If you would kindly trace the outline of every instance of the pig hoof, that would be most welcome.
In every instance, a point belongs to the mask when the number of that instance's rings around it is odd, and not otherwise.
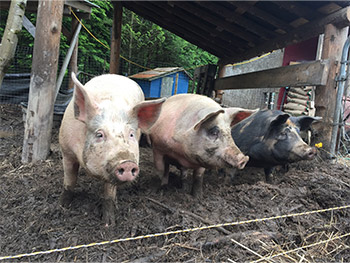
[[[166,185],[162,185],[158,188],[157,192],[161,194],[163,194],[165,192],[169,191],[170,188],[169,185],[165,184]]]
[[[74,192],[69,190],[64,190],[60,198],[60,202],[62,206],[66,208],[70,207],[72,200],[73,200]]]
[[[104,200],[102,208],[102,220],[104,223],[105,227],[108,227],[115,226],[115,204],[113,200]]]
[[[268,175],[267,177],[266,175],[266,182],[270,184],[273,184],[273,176],[272,175]]]
[[[194,198],[198,199],[202,199],[203,195],[202,191],[198,189],[193,188],[192,190],[192,194]]]
[[[191,193],[192,183],[185,180],[183,180],[182,184],[182,188],[183,192],[187,193]]]

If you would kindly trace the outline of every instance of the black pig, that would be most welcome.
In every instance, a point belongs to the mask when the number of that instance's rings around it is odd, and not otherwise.
[[[232,127],[231,134],[236,144],[244,154],[249,155],[249,161],[247,166],[264,168],[267,183],[272,179],[271,174],[274,166],[278,165],[282,165],[303,160],[310,160],[314,158],[316,154],[316,148],[311,147],[302,140],[299,134],[301,130],[308,130],[313,121],[320,120],[320,117],[311,117],[307,116],[293,117],[281,111],[275,110],[260,110]]]

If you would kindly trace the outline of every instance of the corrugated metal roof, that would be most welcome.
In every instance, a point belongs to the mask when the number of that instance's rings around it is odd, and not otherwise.
[[[151,81],[155,79],[160,78],[177,72],[181,72],[183,71],[190,79],[190,77],[186,71],[181,67],[159,67],[154,69],[153,69],[138,73],[135,74],[130,76],[129,77],[133,79],[142,79],[146,80]]]

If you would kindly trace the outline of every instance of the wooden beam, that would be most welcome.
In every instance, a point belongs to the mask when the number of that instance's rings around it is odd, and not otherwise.
[[[113,2],[113,9],[114,7],[113,16],[113,21],[112,30],[111,43],[110,64],[110,73],[113,74],[119,74],[120,60],[121,39],[122,21],[122,16],[123,8],[121,3],[119,2]]]
[[[159,1],[155,1],[147,4],[143,9],[147,9],[150,16],[152,16],[153,21],[157,20],[157,24],[165,28],[178,31],[189,32],[185,34],[190,38],[184,38],[188,41],[197,45],[202,48],[203,44],[207,46],[204,49],[212,53],[212,51],[209,51],[212,47],[217,45],[218,39],[222,48],[223,54],[228,54],[234,49],[243,52],[244,50],[239,48],[239,45],[246,46],[247,42],[240,40],[239,38],[233,37],[227,33],[223,32],[214,31],[212,27],[205,25],[202,20],[186,12],[182,9],[176,6],[172,7],[167,3]],[[196,38],[196,43],[193,42],[192,38]],[[137,2],[132,4],[133,6],[137,5]],[[212,54],[214,54],[218,56],[217,52]],[[175,27],[176,24],[179,28]],[[194,25],[200,25],[199,27]]]
[[[336,87],[337,85],[335,79],[339,70],[341,57],[343,46],[347,38],[349,29],[348,27],[340,29],[331,24],[326,26],[326,29],[324,35],[324,40],[322,52],[322,58],[326,58],[330,60],[331,66],[329,71],[328,80],[325,86],[317,86],[315,93],[315,101],[316,115],[322,117],[322,122],[317,127],[315,142],[323,142],[323,148],[327,151],[322,151],[323,158],[330,156],[326,153],[330,151],[330,146],[333,123],[333,118],[335,109],[336,95]]]
[[[248,2],[240,1],[229,1],[230,4],[238,8],[242,8],[246,10],[246,12],[256,17],[261,19],[266,22],[272,25],[277,29],[281,29],[287,32],[292,29],[292,27],[280,19],[260,9],[255,6],[251,6]]]
[[[184,10],[188,11],[205,21],[214,25],[217,26],[221,27],[228,32],[232,33],[237,36],[243,40],[247,41],[250,46],[255,46],[254,42],[255,43],[259,43],[260,42],[258,38],[254,35],[226,21],[218,19],[218,17],[202,9],[199,9],[195,6],[189,2],[175,2],[173,3]]]
[[[264,27],[248,19],[247,19],[243,16],[236,16],[235,11],[231,9],[219,5],[219,2],[214,3],[209,1],[198,1],[200,2],[196,2],[196,3],[209,10],[216,13],[217,15],[224,16],[227,21],[232,22],[263,38],[264,39],[270,39],[277,36],[277,33],[268,30]]]
[[[315,10],[312,10],[306,6],[304,5],[302,5],[296,1],[274,1],[273,3],[284,9],[290,13],[295,15],[298,17],[302,17],[308,20],[313,20],[318,18],[322,16]]]
[[[255,48],[233,57],[223,58],[222,63],[226,64],[236,62],[243,61],[251,58],[268,52],[274,50],[282,48],[288,45],[298,43],[316,36],[324,32],[324,27],[329,24],[334,24],[337,28],[342,28],[350,24],[350,7],[346,7],[332,14],[322,18],[306,24],[298,28],[291,31],[287,34],[278,37]]]
[[[201,34],[195,34],[187,28],[179,27],[175,28],[175,26],[171,23],[165,23],[165,20],[160,17],[155,13],[150,11],[145,14],[141,15],[147,19],[170,31],[175,34],[205,50],[219,57],[221,57],[227,54],[226,47],[224,43],[222,45],[224,49],[220,50],[213,48],[212,43],[216,43],[211,41],[211,37],[206,38],[201,36]],[[144,8],[136,3],[138,2],[123,2],[124,6],[130,10],[134,11],[136,13],[144,13]]]
[[[34,41],[34,46],[32,68],[27,111],[25,125],[25,130],[22,154],[22,162],[27,163],[46,159],[49,153],[51,141],[51,135],[53,119],[53,114],[56,80],[60,42],[61,28],[62,22],[64,1],[53,1],[39,0],[36,27],[36,37]]]
[[[260,71],[238,75],[217,79],[215,82],[215,90],[238,89],[272,88],[276,88],[290,86],[320,85],[325,85],[326,83],[329,70],[329,61],[325,60],[316,61],[282,67]]]

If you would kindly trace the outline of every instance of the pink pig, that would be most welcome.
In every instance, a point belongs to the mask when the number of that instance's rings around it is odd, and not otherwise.
[[[104,181],[104,188],[102,213],[104,222],[107,226],[115,224],[116,191],[118,185],[133,181],[139,175],[139,144],[140,130],[147,131],[157,119],[164,99],[149,101],[144,101],[144,95],[138,84],[132,80],[124,76],[109,74],[96,77],[83,85],[78,81],[73,73],[72,78],[75,84],[74,97],[68,106],[64,115],[60,129],[59,141],[63,158],[64,178],[64,189],[61,199],[62,205],[69,206],[73,197],[73,190],[77,182],[78,167],[83,167],[88,174]]]
[[[206,168],[236,167],[242,170],[250,158],[244,155],[235,144],[231,136],[231,127],[256,111],[239,108],[223,108],[213,100],[205,96],[193,94],[180,94],[171,97],[164,103],[159,118],[152,127],[149,134],[152,144],[155,166],[161,173],[162,187],[168,183],[169,169],[170,164],[175,165],[181,170],[181,174],[184,180],[189,180],[186,175],[187,169],[194,169],[193,175],[192,194],[198,197],[202,197],[202,188],[203,174]]]

